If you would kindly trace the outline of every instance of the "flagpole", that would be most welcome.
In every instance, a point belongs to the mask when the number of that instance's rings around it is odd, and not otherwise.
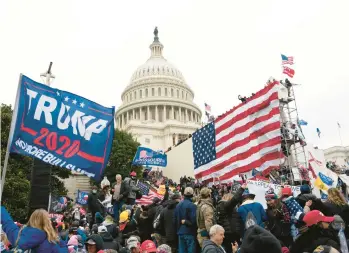
[[[14,108],[11,121],[11,126],[8,138],[7,148],[4,161],[4,165],[0,173],[1,175],[1,180],[0,185],[1,183],[0,192],[0,204],[2,200],[2,195],[4,187],[6,175],[8,164],[10,154],[10,150],[13,138],[15,128],[17,120],[18,108],[20,92],[21,85],[22,79],[22,74],[20,74],[17,91],[14,107]]]

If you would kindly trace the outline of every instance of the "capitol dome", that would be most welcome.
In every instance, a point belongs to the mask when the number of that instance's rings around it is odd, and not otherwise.
[[[158,150],[165,150],[169,147],[188,136],[201,126],[201,118],[202,114],[199,108],[193,101],[194,97],[194,93],[187,84],[181,72],[164,58],[162,53],[164,47],[159,40],[157,28],[154,31],[154,40],[150,47],[151,54],[149,59],[135,70],[128,85],[123,92],[121,96],[122,104],[116,113],[117,128],[131,132],[142,145]]]

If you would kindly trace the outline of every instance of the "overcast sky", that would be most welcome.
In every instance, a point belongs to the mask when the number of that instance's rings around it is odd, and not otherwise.
[[[296,99],[300,118],[305,120],[310,124],[303,128],[308,142],[313,143],[321,148],[325,148],[340,144],[337,122],[341,123],[341,133],[344,146],[349,144],[349,75],[348,66],[349,52],[348,17],[349,2],[345,0],[328,1],[322,0],[293,1],[269,0],[240,1],[230,0],[211,1],[197,0],[155,1],[147,0],[134,1],[40,0],[1,0],[0,5],[0,73],[1,81],[0,102],[13,105],[17,86],[18,77],[21,72],[35,80],[40,82],[40,73],[46,70],[50,61],[54,62],[53,69],[56,79],[51,86],[78,94],[106,106],[119,106],[121,102],[120,94],[127,85],[134,70],[148,59],[150,53],[149,46],[153,39],[153,28],[158,25],[160,41],[164,44],[164,56],[182,72],[188,84],[195,91],[195,102],[203,109],[204,101],[211,105],[214,114],[221,114],[239,103],[237,95],[248,95],[261,89],[269,77],[281,78],[281,60],[280,53],[295,57],[295,73],[294,82],[303,84],[296,88]],[[316,128],[320,128],[322,133],[321,140],[317,137]]]

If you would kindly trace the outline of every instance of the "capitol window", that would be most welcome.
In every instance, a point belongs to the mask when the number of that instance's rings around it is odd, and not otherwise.
[[[148,88],[146,88],[145,93],[145,97],[148,97]]]
[[[171,91],[171,97],[174,97],[174,93],[172,88]]]
[[[179,90],[177,90],[177,98],[179,98]]]
[[[184,98],[184,91],[182,91],[182,98]]]
[[[167,88],[165,88],[165,96],[168,96]]]
[[[140,90],[140,98],[142,98],[142,90]]]
[[[161,96],[161,88],[159,86],[158,91],[158,96]]]
[[[155,90],[156,89],[152,88],[152,96],[155,96]]]
[[[134,91],[134,97],[136,100],[136,91]]]

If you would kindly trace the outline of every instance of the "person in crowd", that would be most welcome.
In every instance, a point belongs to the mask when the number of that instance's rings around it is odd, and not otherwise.
[[[176,206],[174,216],[173,224],[176,229],[179,240],[179,253],[192,253],[196,252],[196,244],[195,240],[196,230],[197,225],[196,224],[196,207],[192,201],[193,196],[194,192],[193,188],[187,187],[184,191],[184,199]]]
[[[168,203],[166,208],[163,209],[160,215],[160,225],[159,225],[165,233],[164,234],[164,239],[165,243],[171,247],[171,251],[174,253],[178,252],[177,251],[178,243],[178,238],[176,234],[176,229],[173,225],[173,223],[175,211],[176,206],[177,206],[181,199],[181,195],[177,193],[172,195],[171,199]]]
[[[141,247],[140,241],[136,236],[132,236],[127,240],[126,244],[126,248],[132,253],[140,253]]]
[[[27,225],[20,228],[15,224],[10,215],[7,211],[5,207],[1,206],[1,222],[3,231],[5,232],[9,241],[15,250],[28,250],[35,249],[37,253],[48,253],[52,252],[57,253],[67,253],[68,249],[66,243],[61,240],[56,232],[52,226],[49,216],[48,212],[42,209],[38,209],[33,212],[28,221]]]
[[[124,203],[124,198],[122,194],[120,193],[125,192],[124,188],[125,186],[126,185],[122,184],[122,177],[119,173],[115,176],[116,182],[113,188],[113,201],[112,199],[114,216],[115,221],[119,222],[119,217],[121,208]]]
[[[123,246],[125,242],[125,241],[133,235],[138,235],[139,233],[136,223],[132,217],[127,210],[125,210],[120,214],[119,227],[120,234],[121,238],[119,238],[120,241]]]
[[[300,188],[300,192],[301,192],[296,198],[296,200],[303,209],[307,201],[311,200],[313,201],[317,199],[315,195],[311,193],[311,189],[309,185],[307,184],[303,184]]]
[[[253,216],[256,221],[257,225],[261,226],[263,228],[265,227],[264,222],[267,221],[267,216],[262,204],[259,203],[254,201],[255,195],[249,192],[248,188],[247,187],[242,195],[243,201],[241,205],[238,209],[238,212],[243,222],[243,224],[246,224],[247,217],[249,214]]]
[[[235,192],[234,196],[230,193],[226,193],[223,197],[221,201],[219,201],[217,208],[217,223],[223,227],[225,231],[223,245],[224,248],[227,253],[232,253],[231,243],[237,242],[240,243],[240,239],[242,234],[242,227],[243,229],[242,221],[237,211],[237,205],[242,202],[242,195],[247,186],[248,185],[244,184]]]
[[[308,229],[301,234],[294,242],[290,249],[290,253],[309,252],[313,252],[318,246],[322,245],[326,245],[331,246],[340,251],[340,244],[338,236],[337,237],[338,232],[333,229],[330,225],[335,219],[335,217],[326,216],[318,210],[312,210],[304,215],[303,220],[306,225]]]
[[[148,217],[148,206],[141,206],[140,210],[140,214],[137,220],[138,227],[139,231],[139,235],[141,239],[141,241],[149,240],[153,239],[151,238],[151,234],[153,230],[153,222]]]
[[[324,215],[329,216],[339,215],[344,220],[345,224],[349,224],[349,207],[345,198],[341,192],[336,188],[330,188],[328,191],[328,196],[327,200],[323,203],[325,207],[324,210]],[[349,239],[349,233],[348,228],[346,228],[345,233],[347,238]]]
[[[283,249],[279,241],[273,234],[261,227],[257,225],[253,225],[248,227],[245,233],[241,246],[237,252],[235,248],[232,252],[245,253],[283,253],[287,249]],[[303,253],[301,250],[297,253]]]
[[[98,228],[104,221],[104,216],[99,212],[98,211],[95,215],[95,224],[97,224]]]
[[[97,234],[92,234],[87,240],[85,244],[86,244],[86,246],[88,253],[95,253],[99,252],[99,251],[104,249],[104,244],[103,240],[101,236]]]
[[[104,249],[111,249],[118,250],[120,249],[119,245],[115,239],[114,241],[114,239],[108,231],[106,227],[102,225],[98,227],[98,233],[101,237],[103,240],[104,245]]]
[[[92,186],[92,190],[90,194],[89,193],[87,202],[88,208],[92,215],[92,220],[90,223],[90,228],[92,228],[92,226],[94,223],[95,216],[97,212],[102,213],[102,207],[98,199],[98,194],[97,196],[98,191],[98,187],[96,186]]]
[[[129,205],[134,205],[136,201],[137,193],[138,191],[139,193],[139,189],[136,184],[137,179],[137,175],[136,172],[132,171],[130,174],[130,178],[125,178],[124,182],[123,180],[124,187],[122,187],[121,195],[125,198],[125,202]]]
[[[157,250],[156,246],[154,242],[150,240],[145,240],[147,241],[142,242],[141,247],[141,252],[144,253],[156,253],[157,251]]]
[[[161,244],[161,245],[157,247],[157,251],[155,252],[160,253],[173,253],[173,252],[170,246],[166,244]]]
[[[210,227],[209,234],[210,239],[204,239],[202,247],[202,253],[224,253],[226,252],[223,248],[222,246],[224,238],[224,228],[221,226],[216,224]],[[230,247],[232,248],[232,244]]]
[[[341,253],[338,250],[330,246],[325,245],[321,245],[317,247],[313,252],[314,253]]]
[[[213,205],[213,202],[211,196],[211,191],[209,188],[205,187],[200,190],[200,199],[197,206],[196,215],[196,220],[198,228],[197,233],[197,239],[199,244],[202,249],[203,240],[209,239],[209,233],[210,229],[214,224],[215,223],[214,218],[215,209]]]
[[[293,241],[291,234],[291,218],[288,210],[285,204],[278,197],[273,188],[269,188],[269,189],[266,193],[265,197],[267,204],[267,226],[270,232],[278,239],[282,242],[288,247],[290,246]]]
[[[102,210],[104,213],[108,211],[112,206],[111,204],[112,200],[112,196],[110,192],[110,186],[111,185],[107,184],[103,186],[102,190],[99,195],[98,198],[101,203],[103,207],[103,210]]]
[[[112,216],[108,215],[105,218],[104,222],[101,224],[106,227],[111,236],[115,239],[118,237],[118,228],[114,222]]]

